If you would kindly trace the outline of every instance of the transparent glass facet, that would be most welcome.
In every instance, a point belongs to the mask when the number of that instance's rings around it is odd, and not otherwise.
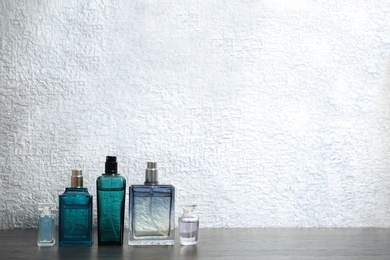
[[[193,245],[197,244],[198,239],[199,223],[199,219],[195,213],[194,213],[196,206],[197,205],[185,205],[181,207],[183,208],[183,214],[179,219],[178,223],[179,225],[179,229],[180,243],[183,245]]]
[[[97,180],[97,194],[98,226],[98,245],[123,245],[124,220],[124,214],[126,179],[118,174],[110,175],[106,174],[101,176]]]
[[[54,232],[55,234],[55,215],[53,211],[56,209],[55,204],[43,203],[38,204],[38,209],[40,213],[38,227],[38,232],[37,245],[42,247],[49,246],[53,246],[55,243]]]
[[[169,185],[157,185],[153,186],[143,185],[132,185],[129,190],[130,201],[129,210],[129,234],[128,245],[173,245],[175,236],[174,228],[174,198],[175,190],[173,186]]]
[[[59,246],[92,246],[92,195],[89,194],[87,188],[66,188],[65,193],[59,196]]]

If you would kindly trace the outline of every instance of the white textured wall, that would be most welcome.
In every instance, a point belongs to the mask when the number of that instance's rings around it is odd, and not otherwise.
[[[146,160],[156,160],[160,167],[160,182],[174,184],[177,189],[177,203],[198,202],[202,227],[358,227],[365,226],[390,227],[390,3],[386,1],[366,0],[326,1],[282,1],[212,0],[208,1],[172,0],[61,1],[55,0],[0,0],[0,95],[1,105],[0,132],[1,136],[0,165],[0,229],[36,226],[35,211],[37,202],[59,202],[57,197],[69,183],[70,171],[74,168],[84,169],[86,186],[96,197],[95,180],[103,172],[105,155],[117,155],[120,171],[130,184],[142,183]]]

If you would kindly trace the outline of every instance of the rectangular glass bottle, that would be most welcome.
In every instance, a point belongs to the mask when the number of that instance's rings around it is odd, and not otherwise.
[[[54,232],[55,232],[55,215],[53,211],[55,210],[55,204],[47,203],[41,203],[38,205],[38,209],[40,213],[39,220],[38,232],[37,245],[41,247],[45,247],[52,246],[55,244]]]
[[[124,212],[125,198],[126,182],[125,178],[118,174],[117,167],[116,157],[112,156],[106,156],[105,173],[97,179],[96,185],[97,185],[98,235],[98,245],[123,245],[124,221]]]
[[[157,171],[155,162],[147,162],[146,179],[144,185],[133,185],[129,187],[129,232],[128,245],[174,245],[175,235],[175,211],[175,188],[171,185],[158,185]]]
[[[71,187],[67,188],[63,194],[59,196],[59,246],[92,246],[93,242],[92,237],[92,195],[89,194],[87,188],[83,188],[83,180],[82,171],[77,170],[73,170],[72,173]]]

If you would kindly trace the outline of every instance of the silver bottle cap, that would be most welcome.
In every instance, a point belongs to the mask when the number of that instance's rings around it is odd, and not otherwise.
[[[145,174],[145,180],[144,184],[147,185],[157,185],[158,183],[158,178],[157,163],[155,162],[147,162],[147,168]]]
[[[71,183],[71,187],[74,188],[82,188],[83,186],[83,179],[82,170],[72,170]]]

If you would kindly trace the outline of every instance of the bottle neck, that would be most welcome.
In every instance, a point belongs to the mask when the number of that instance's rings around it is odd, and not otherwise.
[[[67,187],[62,195],[62,196],[66,196],[83,195],[83,196],[85,195],[89,195],[89,193],[88,189],[83,187],[84,188],[77,188]]]
[[[72,187],[66,187],[66,191],[88,191],[88,188],[82,187],[78,188]]]
[[[52,212],[56,210],[55,204],[49,204],[43,203],[45,204],[39,204],[38,208],[40,212],[40,217],[51,217],[55,214]]]
[[[144,185],[158,185],[158,177],[157,170],[151,170],[147,169],[145,175],[145,180]]]
[[[197,205],[184,205],[183,207],[182,205],[183,211],[183,216],[196,216],[194,212],[196,208]]]
[[[121,175],[117,172],[106,172],[104,173],[102,174],[104,175]]]

